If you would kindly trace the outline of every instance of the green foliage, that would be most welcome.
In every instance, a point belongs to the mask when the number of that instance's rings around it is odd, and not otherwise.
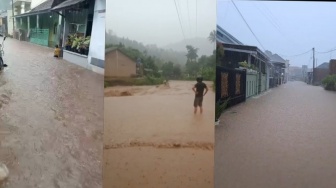
[[[239,66],[246,68],[250,68],[250,65],[245,61],[241,62],[239,62]]]
[[[129,47],[140,50],[144,56],[154,56],[165,61],[165,62],[170,61],[181,65],[185,64],[185,63],[187,59],[185,55],[185,52],[176,51],[172,49],[162,49],[155,45],[145,45],[139,42],[125,38],[119,37],[114,34],[111,30],[106,31],[106,36],[105,40],[109,47],[110,46],[114,44],[120,44],[120,43],[125,47]]]
[[[213,30],[209,35],[208,40],[212,43],[216,42],[216,30]]]
[[[336,91],[336,74],[332,74],[334,75],[329,75],[325,78],[322,80],[322,84],[326,90]]]
[[[230,99],[226,99],[228,100],[222,101],[220,100],[216,102],[215,109],[215,121],[219,120],[219,119],[221,115],[227,107],[228,103],[229,103]]]
[[[193,46],[189,45],[186,46],[187,50],[187,55],[186,55],[189,63],[190,62],[195,62],[198,56],[197,54],[198,50],[198,48],[194,48]]]

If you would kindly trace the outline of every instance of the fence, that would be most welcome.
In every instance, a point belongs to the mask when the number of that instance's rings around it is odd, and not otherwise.
[[[216,69],[216,102],[220,100],[226,100],[230,97],[230,101],[228,105],[228,106],[232,106],[245,101],[246,99],[246,72],[245,70],[241,70],[231,69],[219,66],[217,66]]]
[[[47,46],[48,46],[49,42],[49,29],[38,29],[34,28],[36,29],[31,29],[29,34],[30,42],[33,43],[40,45]]]

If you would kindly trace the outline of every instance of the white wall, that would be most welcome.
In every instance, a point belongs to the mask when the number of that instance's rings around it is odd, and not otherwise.
[[[88,58],[89,65],[91,65],[91,58],[93,57],[103,61],[105,60],[105,15],[106,1],[104,0],[95,0],[94,14],[92,30],[91,36],[90,49],[89,53]],[[100,67],[93,66],[92,70],[96,72],[103,73],[103,71]]]
[[[13,22],[12,11],[10,8],[7,12],[7,25],[8,35],[13,35]]]

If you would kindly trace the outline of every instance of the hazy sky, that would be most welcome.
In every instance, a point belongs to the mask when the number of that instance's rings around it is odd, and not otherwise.
[[[292,66],[298,66],[307,65],[311,68],[313,66],[312,51],[303,55],[292,57],[291,56],[306,52],[314,47],[316,51],[317,65],[319,65],[325,62],[329,62],[330,58],[336,58],[336,51],[322,54],[317,52],[325,52],[336,48],[336,2],[285,2],[263,1],[234,1],[236,5],[251,28],[261,43],[260,45],[247,26],[231,1],[225,0],[217,0],[217,23],[223,28],[234,36],[244,44],[249,45],[257,46],[264,51],[262,46],[266,49],[283,56],[282,57],[289,60]]]
[[[110,29],[119,36],[123,37],[127,37],[131,39],[136,40],[145,44],[157,44],[158,46],[162,46],[183,40],[183,35],[175,5],[175,1],[180,14],[180,17],[185,38],[204,37],[208,37],[210,32],[216,28],[216,0],[136,0],[108,0],[106,7],[106,30]],[[197,10],[196,7],[196,1],[197,3]]]

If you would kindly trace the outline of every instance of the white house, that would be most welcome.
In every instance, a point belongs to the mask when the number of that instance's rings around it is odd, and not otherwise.
[[[92,70],[101,74],[104,74],[105,48],[105,19],[106,1],[104,0],[96,0],[95,7],[93,22],[91,40],[90,45],[90,49],[88,57],[88,63],[91,67]]]
[[[63,52],[63,59],[67,60],[67,61],[91,70],[100,74],[104,74],[105,44],[105,11],[106,5],[105,0],[94,0],[94,7],[89,8],[89,13],[91,9],[93,13],[92,18],[81,20],[77,20],[77,25],[89,25],[89,21],[92,23],[90,37],[91,37],[88,56],[80,54],[64,49]],[[64,10],[78,3],[85,2],[82,0],[77,0],[75,1],[71,0],[67,0],[53,8],[52,11],[57,11]],[[69,19],[63,19],[64,23],[63,34],[63,41],[65,42],[73,24]],[[63,42],[63,48],[65,45]]]

